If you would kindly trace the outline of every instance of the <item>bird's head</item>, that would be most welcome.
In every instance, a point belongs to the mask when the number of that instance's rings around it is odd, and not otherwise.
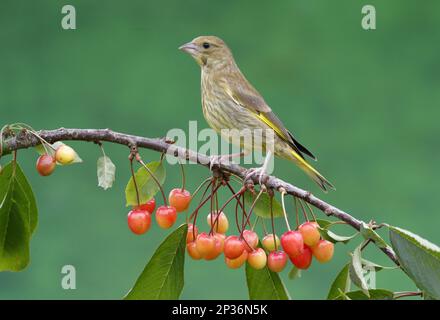
[[[197,63],[201,66],[213,67],[223,65],[233,61],[232,55],[230,50],[224,42],[223,40],[215,36],[199,36],[190,42],[183,45],[179,47],[179,49],[191,55],[195,59]]]

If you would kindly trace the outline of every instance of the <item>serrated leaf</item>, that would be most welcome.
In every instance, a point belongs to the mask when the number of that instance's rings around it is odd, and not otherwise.
[[[188,225],[184,224],[178,228],[165,239],[155,252],[132,288],[124,299],[129,300],[174,300],[178,299],[182,291],[184,284],[184,267],[186,240]]]
[[[31,236],[36,227],[38,219],[37,214],[37,209],[34,196],[31,188],[18,164],[10,162],[3,170],[0,174],[0,271],[19,271],[25,268],[29,262],[29,245]]]
[[[301,275],[301,269],[299,269],[295,266],[294,265],[288,275],[288,278],[292,280],[296,279],[301,277],[302,273]]]
[[[253,211],[257,216],[264,218],[271,218],[270,203],[270,196],[266,193],[262,193],[255,205]],[[282,207],[275,197],[273,199],[273,215],[276,219],[276,217],[283,217],[284,215]],[[257,196],[257,191],[254,196],[248,189],[244,194],[245,203],[248,211]]]
[[[344,236],[338,235],[328,229],[333,225],[334,225],[332,221],[321,219],[317,219],[316,221],[320,227],[319,231],[323,239],[327,240],[333,243],[341,242],[345,244],[358,235],[358,233],[356,233],[350,236]]]
[[[141,204],[146,203],[148,201],[160,190],[158,186],[147,170],[143,167],[140,167],[135,174],[135,178],[137,186],[138,186],[140,201]],[[156,161],[145,164],[158,180],[161,185],[164,183],[166,175],[165,166],[159,161]],[[132,177],[131,177],[125,189],[126,201],[126,206],[134,206],[138,205],[136,193],[136,189]]]
[[[329,291],[327,298],[328,300],[332,300],[335,299],[341,295],[341,292],[346,293],[350,288],[350,274],[349,276],[350,263],[347,263],[338,274],[332,284]]]
[[[353,283],[360,288],[365,295],[369,297],[369,291],[367,283],[364,277],[363,267],[362,265],[361,250],[362,244],[356,248],[353,253],[349,269],[350,278]]]
[[[249,300],[289,300],[290,298],[289,294],[278,274],[269,270],[267,266],[260,270],[256,270],[251,267],[247,262],[246,264],[246,276],[249,295]]]
[[[400,228],[390,226],[390,238],[392,247],[394,250],[403,269],[419,288],[430,296],[436,299],[440,299],[440,248],[436,245],[419,236],[408,231]]]
[[[393,300],[394,295],[393,292],[387,290],[381,289],[372,289],[370,290],[369,291],[369,296],[365,295],[366,294],[361,291],[355,291],[347,292],[343,295],[341,294],[340,296],[335,299],[338,300]]]
[[[366,240],[370,239],[374,241],[376,245],[380,248],[384,248],[388,247],[388,244],[380,237],[378,233],[373,230],[369,225],[362,221],[360,229],[360,232]]]
[[[102,187],[105,190],[112,187],[113,183],[115,180],[115,175],[116,167],[108,156],[105,155],[98,158],[97,163],[98,186]]]

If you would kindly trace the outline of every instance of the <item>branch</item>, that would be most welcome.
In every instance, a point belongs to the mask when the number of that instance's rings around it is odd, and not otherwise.
[[[173,156],[183,160],[187,160],[205,166],[209,168],[210,161],[209,157],[190,150],[173,145],[171,141],[164,138],[148,138],[116,132],[109,129],[69,129],[61,128],[56,130],[46,130],[38,131],[37,134],[49,143],[53,143],[57,141],[68,140],[85,141],[99,143],[103,141],[133,147],[144,148],[173,155]],[[283,189],[289,194],[302,199],[317,208],[321,210],[328,216],[333,216],[345,222],[360,232],[361,226],[364,222],[318,198],[309,192],[297,187],[274,176],[269,176],[265,183],[266,187],[278,190]],[[26,130],[22,130],[17,136],[5,140],[3,144],[3,155],[8,154],[16,150],[29,148],[40,144],[39,139]],[[232,163],[226,164],[222,163],[218,165],[218,170],[236,175],[242,179],[246,178],[247,169]],[[398,260],[393,250],[390,247],[380,248],[395,264],[399,265]],[[255,175],[251,175],[254,184],[258,184],[260,179]]]

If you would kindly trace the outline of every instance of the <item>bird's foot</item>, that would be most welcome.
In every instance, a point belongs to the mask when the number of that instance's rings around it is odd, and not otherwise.
[[[211,172],[216,165],[218,167],[223,164],[224,165],[230,164],[232,159],[235,157],[241,157],[245,155],[244,153],[235,153],[237,154],[221,155],[213,155],[209,157],[210,159],[209,167]]]
[[[245,182],[250,180],[253,181],[253,178],[254,176],[258,177],[258,181],[260,186],[265,184],[267,181],[269,177],[270,176],[266,173],[266,169],[263,165],[262,167],[256,168],[251,168],[246,171],[245,179],[244,180]]]

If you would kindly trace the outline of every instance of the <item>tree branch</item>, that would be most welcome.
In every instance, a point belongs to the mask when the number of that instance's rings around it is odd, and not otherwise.
[[[46,130],[38,131],[37,134],[49,143],[71,140],[84,141],[99,143],[103,141],[133,147],[144,148],[173,155],[173,156],[183,160],[188,160],[205,166],[209,168],[210,158],[194,151],[175,146],[171,142],[165,138],[148,138],[116,132],[109,129],[69,129],[62,128],[55,130]],[[297,187],[274,176],[269,176],[265,183],[268,188],[272,188],[278,190],[285,189],[287,193],[296,197],[300,198],[324,212],[328,216],[333,216],[340,220],[344,221],[355,229],[359,231],[364,222],[318,198],[309,192]],[[25,130],[15,136],[5,140],[3,143],[3,155],[8,154],[16,150],[29,148],[40,144],[39,140],[36,136]],[[243,179],[246,177],[247,169],[232,163],[226,164],[222,163],[218,165],[218,170],[233,174]],[[380,248],[395,264],[399,265],[398,260],[393,250],[390,247]],[[259,179],[254,174],[251,178],[254,184],[259,184]]]

